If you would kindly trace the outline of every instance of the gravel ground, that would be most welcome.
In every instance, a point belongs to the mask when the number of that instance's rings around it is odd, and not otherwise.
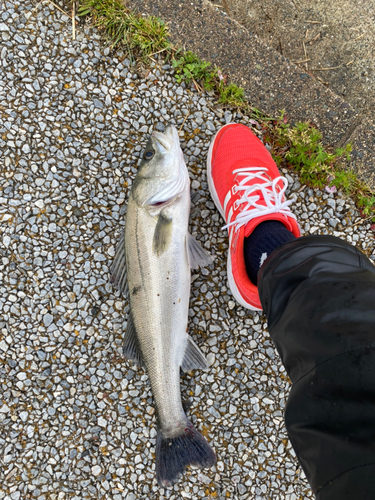
[[[223,224],[210,199],[205,176],[205,159],[212,135],[223,124],[232,120],[248,123],[249,118],[212,109],[212,98],[177,85],[168,65],[136,72],[123,53],[110,54],[93,30],[78,27],[77,41],[71,41],[71,22],[50,4],[0,0],[0,161],[0,425],[0,499],[64,499],[105,498],[117,500],[202,498],[282,500],[313,499],[311,492],[288,441],[282,415],[290,384],[270,339],[265,317],[237,306],[227,286],[226,271],[227,238],[221,228]],[[182,127],[180,134],[192,181],[191,231],[216,258],[214,265],[193,276],[188,329],[209,360],[210,370],[182,376],[182,396],[189,402],[191,419],[214,446],[218,459],[216,468],[205,470],[189,469],[180,483],[167,490],[157,488],[154,470],[155,414],[147,374],[122,358],[121,347],[128,303],[109,285],[109,270],[114,256],[116,243],[125,223],[126,200],[146,138],[153,128],[162,130],[168,121]],[[330,194],[306,188],[287,173],[296,202],[294,206],[305,233],[334,234],[348,240],[374,258],[374,238],[368,223],[360,219],[352,201],[337,193]]]

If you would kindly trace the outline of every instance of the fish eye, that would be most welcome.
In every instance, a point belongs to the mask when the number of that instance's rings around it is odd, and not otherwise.
[[[144,160],[148,160],[152,159],[155,154],[155,151],[152,149],[150,150],[145,151],[144,155],[143,156]]]

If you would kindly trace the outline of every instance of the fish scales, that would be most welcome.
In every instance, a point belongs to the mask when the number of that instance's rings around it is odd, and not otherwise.
[[[149,376],[158,411],[159,422],[166,436],[170,437],[179,430],[173,431],[177,424],[185,426],[186,418],[181,404],[180,389],[180,369],[187,343],[186,326],[189,302],[190,284],[190,269],[187,257],[185,240],[188,227],[189,204],[190,198],[187,189],[177,204],[169,208],[168,212],[173,222],[171,249],[158,257],[153,251],[153,239],[157,222],[154,216],[143,210],[139,210],[133,199],[129,200],[127,217],[130,221],[134,216],[135,224],[126,224],[125,239],[130,306],[143,357]]]

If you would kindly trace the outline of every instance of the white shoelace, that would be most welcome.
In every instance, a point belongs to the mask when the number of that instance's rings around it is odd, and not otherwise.
[[[236,216],[235,220],[227,224],[221,229],[226,229],[236,224],[236,230],[245,225],[251,220],[257,217],[274,213],[280,213],[286,216],[296,218],[296,217],[290,210],[289,206],[295,201],[283,199],[284,193],[288,185],[288,181],[285,177],[279,176],[271,181],[265,174],[268,169],[264,167],[247,167],[234,170],[233,173],[244,177],[234,189],[234,192],[242,190],[244,195],[234,203],[238,205],[246,204],[239,214]],[[261,198],[260,194],[252,195],[254,192],[261,190],[266,205],[256,204]],[[246,184],[256,178],[262,182],[247,186]],[[278,185],[281,179],[283,186],[281,189]]]

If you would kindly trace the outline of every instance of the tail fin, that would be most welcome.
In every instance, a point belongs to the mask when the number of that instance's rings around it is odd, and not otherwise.
[[[202,467],[212,467],[216,462],[216,455],[211,447],[205,439],[189,420],[187,420],[184,433],[174,438],[164,438],[159,430],[157,435],[156,448],[156,475],[159,486],[167,487],[175,483],[178,478],[184,471],[186,466],[190,464]]]

